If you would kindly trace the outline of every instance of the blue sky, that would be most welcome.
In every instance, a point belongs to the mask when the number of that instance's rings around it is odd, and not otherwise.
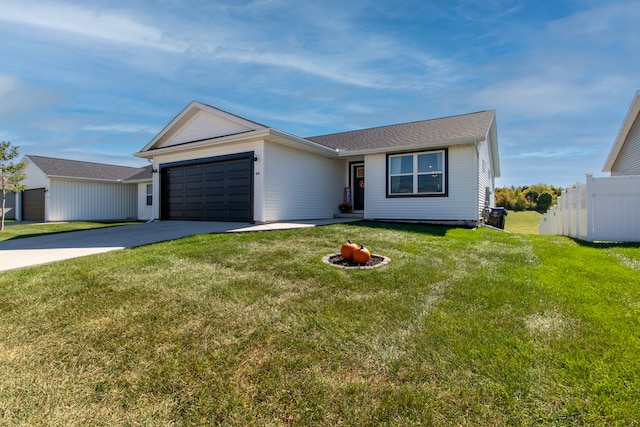
[[[634,95],[640,87],[640,3],[634,1],[556,0],[401,0],[299,1],[287,0],[219,1],[211,0],[61,1],[0,0],[0,139],[19,145],[21,153],[136,166],[147,163],[132,157],[193,99],[302,137],[493,109],[497,112],[502,175],[496,184],[504,186],[544,183],[565,187],[584,180],[584,173],[604,174],[600,172]]]

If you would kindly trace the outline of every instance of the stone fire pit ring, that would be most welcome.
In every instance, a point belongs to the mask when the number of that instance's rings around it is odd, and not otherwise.
[[[352,261],[348,261],[343,258],[340,253],[325,255],[322,259],[323,262],[334,267],[345,269],[369,269],[378,268],[386,265],[390,262],[390,258],[381,255],[373,254],[372,253],[371,258],[368,263],[364,264],[359,264]]]

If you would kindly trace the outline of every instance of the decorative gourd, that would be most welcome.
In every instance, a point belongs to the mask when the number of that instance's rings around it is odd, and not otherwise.
[[[365,264],[370,260],[371,256],[370,251],[362,245],[361,244],[360,248],[353,253],[353,259],[356,263],[361,264]]]
[[[346,260],[353,260],[353,253],[357,250],[359,249],[358,245],[348,240],[347,243],[344,243],[341,248],[341,256]]]

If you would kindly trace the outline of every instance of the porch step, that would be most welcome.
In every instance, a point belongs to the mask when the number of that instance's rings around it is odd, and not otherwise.
[[[341,218],[360,219],[364,219],[364,214],[362,213],[336,213],[332,216],[335,218]]]

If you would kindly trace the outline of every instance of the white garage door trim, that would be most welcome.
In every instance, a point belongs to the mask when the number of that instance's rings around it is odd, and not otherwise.
[[[253,222],[254,188],[254,151],[164,164],[160,166],[160,219],[165,220],[226,221],[239,222]]]

